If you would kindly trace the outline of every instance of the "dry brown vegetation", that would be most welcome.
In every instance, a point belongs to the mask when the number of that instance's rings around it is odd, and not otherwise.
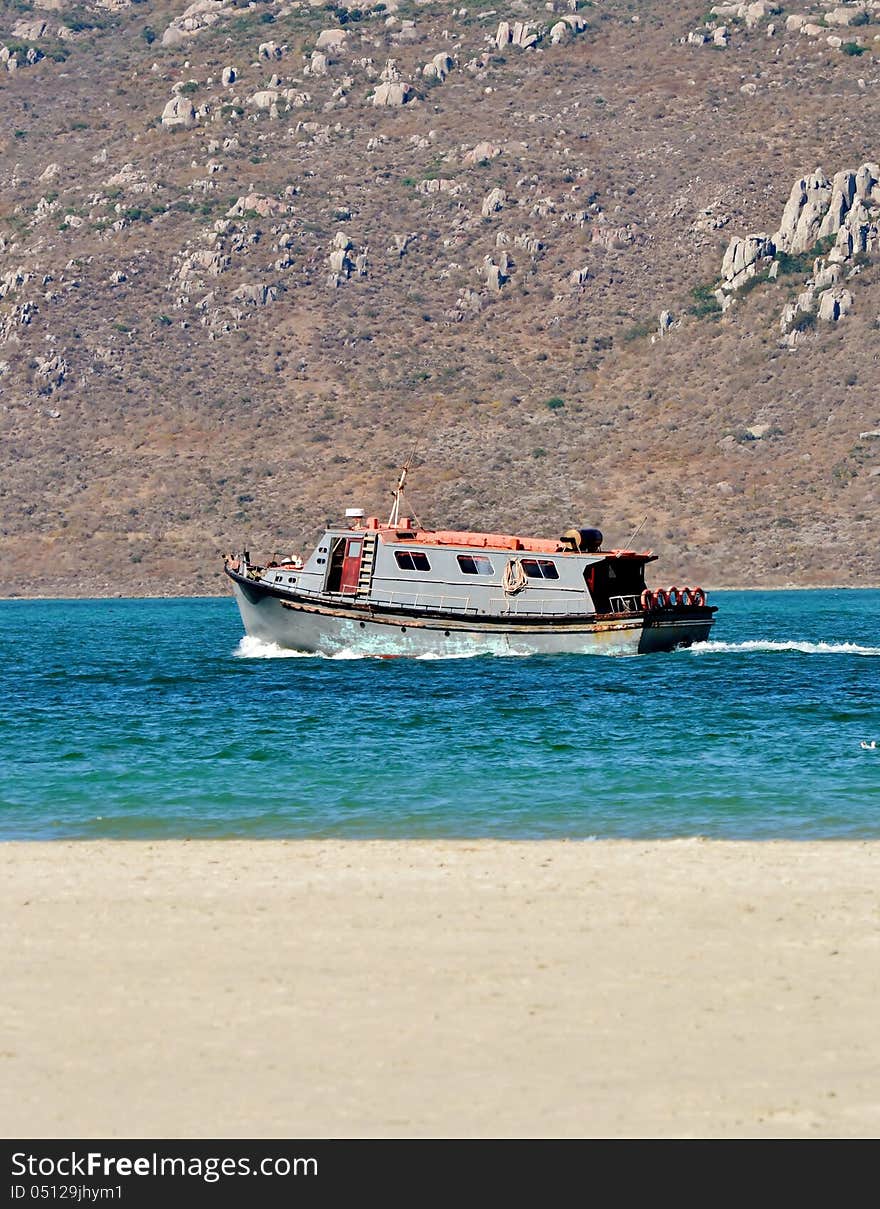
[[[303,73],[319,30],[337,28],[340,10],[267,2],[232,12],[182,46],[161,48],[161,33],[185,5],[148,0],[113,11],[89,6],[44,12],[26,0],[0,0],[0,44],[23,18],[78,25],[73,40],[37,39],[45,58],[0,77],[0,276],[21,269],[26,279],[0,298],[0,416],[4,428],[0,504],[0,592],[6,594],[221,592],[217,551],[247,543],[255,554],[303,547],[348,504],[385,512],[398,465],[414,450],[413,502],[425,524],[556,534],[573,523],[598,524],[617,545],[647,516],[638,540],[662,554],[664,574],[707,584],[880,583],[877,513],[880,440],[859,435],[880,427],[880,257],[869,258],[853,285],[854,312],[836,325],[821,324],[795,352],[780,346],[778,316],[803,279],[789,275],[751,290],[723,316],[697,314],[693,291],[716,280],[729,236],[775,228],[793,180],[821,164],[828,174],[878,157],[880,24],[858,29],[866,53],[852,56],[812,39],[733,23],[727,49],[681,44],[708,6],[615,0],[580,7],[589,28],[568,43],[528,51],[489,43],[501,18],[556,21],[542,3],[513,3],[487,16],[474,4],[401,3],[391,27],[380,10],[346,22],[348,49],[323,77]],[[391,57],[419,95],[402,109],[373,108],[367,57],[379,72]],[[368,272],[328,286],[329,252],[339,230],[368,255]],[[158,120],[177,82],[207,112],[191,130],[165,131]],[[310,100],[272,116],[247,100],[275,74]],[[180,277],[187,256],[220,248],[231,262],[219,275],[202,268]],[[443,83],[428,84],[415,69],[446,49],[457,63]],[[500,292],[488,290],[480,266],[507,251],[513,263]],[[267,215],[248,209],[217,231],[236,199],[254,194],[278,203]],[[241,285],[270,287],[278,295],[264,307],[233,298]],[[497,157],[465,165],[465,151],[486,140],[501,149]],[[498,233],[540,240],[540,251],[497,245]],[[494,187],[505,190],[504,208],[483,218],[482,201]],[[270,38],[287,49],[279,60],[258,59],[258,46]],[[461,191],[421,193],[422,180],[450,179]],[[681,321],[661,339],[654,336],[664,308]],[[412,40],[399,41],[402,20],[415,20]],[[231,87],[219,83],[225,65],[240,73]],[[571,272],[587,267],[587,283],[573,286]]]

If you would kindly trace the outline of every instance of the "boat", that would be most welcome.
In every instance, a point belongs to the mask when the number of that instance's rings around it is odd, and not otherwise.
[[[648,588],[644,569],[657,558],[650,550],[603,549],[603,534],[596,528],[569,528],[557,539],[494,533],[428,529],[402,510],[406,466],[394,493],[394,505],[386,523],[358,508],[348,508],[339,523],[329,523],[309,557],[274,557],[263,565],[252,563],[248,552],[225,555],[224,566],[248,636],[284,649],[330,656],[346,652],[385,657],[582,653],[636,654],[671,650],[707,640],[717,609],[709,605],[702,587]]]

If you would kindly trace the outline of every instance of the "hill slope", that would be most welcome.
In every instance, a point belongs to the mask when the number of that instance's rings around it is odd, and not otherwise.
[[[730,5],[713,17],[698,3],[507,4],[499,9],[392,1],[365,10],[282,2],[169,4],[161,0],[50,7],[0,1],[0,398],[4,440],[0,508],[0,594],[222,592],[217,551],[246,543],[254,553],[305,547],[347,504],[385,512],[399,463],[415,451],[412,504],[427,525],[556,533],[574,523],[598,525],[618,545],[644,520],[638,539],[661,553],[666,577],[712,584],[880,583],[877,518],[880,430],[880,250],[875,241],[846,269],[853,310],[836,323],[810,319],[790,340],[779,326],[784,305],[802,291],[811,267],[791,257],[775,280],[752,280],[722,313],[713,297],[730,237],[777,230],[792,184],[821,165],[828,176],[880,158],[880,5],[810,4],[782,15],[765,5]]]

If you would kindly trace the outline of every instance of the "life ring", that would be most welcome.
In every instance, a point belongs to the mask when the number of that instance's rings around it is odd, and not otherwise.
[[[669,604],[669,597],[667,591],[661,588],[657,590],[654,594],[655,603],[657,608],[666,608]]]
[[[651,611],[654,607],[655,601],[654,593],[649,589],[647,588],[642,592],[640,600],[642,609],[647,612]]]
[[[668,590],[668,597],[670,605],[675,606],[684,603],[682,589],[680,589],[676,586],[671,586]]]
[[[690,590],[690,598],[691,604],[697,607],[703,607],[706,602],[706,592],[700,587],[696,587]]]

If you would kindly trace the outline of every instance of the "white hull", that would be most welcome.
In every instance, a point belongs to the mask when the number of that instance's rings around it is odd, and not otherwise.
[[[285,649],[327,655],[349,652],[380,657],[561,654],[633,654],[672,649],[705,640],[713,623],[709,609],[667,609],[654,613],[612,618],[517,622],[509,618],[483,619],[421,616],[402,611],[381,611],[339,602],[325,603],[296,601],[230,574],[246,634]]]

